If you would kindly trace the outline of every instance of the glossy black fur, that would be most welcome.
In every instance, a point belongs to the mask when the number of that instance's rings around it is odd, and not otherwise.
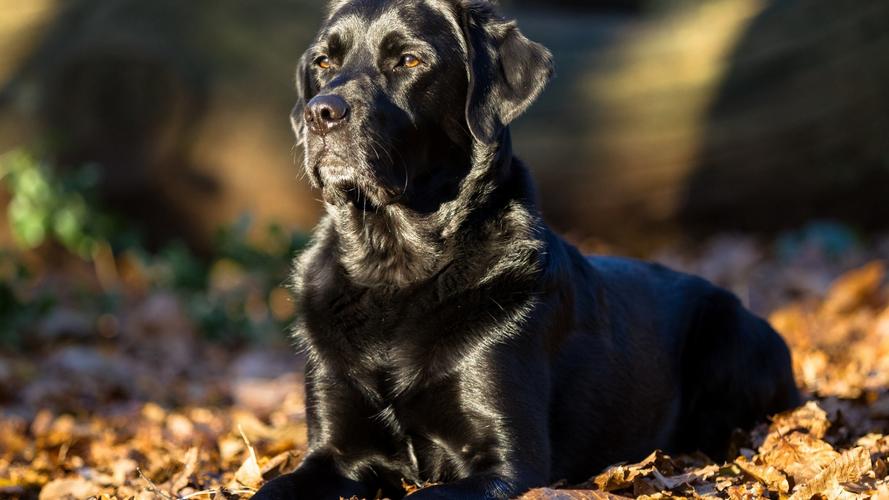
[[[552,72],[549,52],[522,36],[513,23],[500,19],[487,2],[464,0],[349,0],[335,3],[317,39],[300,63],[294,128],[306,148],[306,172],[324,194],[328,213],[295,268],[294,287],[300,311],[295,337],[308,354],[306,379],[309,450],[299,470],[266,484],[256,499],[328,499],[403,495],[402,483],[441,483],[412,494],[411,499],[502,499],[562,479],[579,483],[613,462],[639,459],[656,448],[674,451],[703,450],[716,458],[723,457],[730,433],[798,403],[787,346],[765,322],[746,311],[732,295],[700,279],[646,263],[625,259],[582,256],[547,228],[535,207],[533,185],[524,166],[512,155],[508,126],[539,94]],[[335,128],[305,127],[305,109],[316,96],[338,95],[350,105],[346,119]],[[417,54],[424,63],[413,69],[398,65],[403,53]],[[319,67],[321,56],[329,57],[329,69]]]

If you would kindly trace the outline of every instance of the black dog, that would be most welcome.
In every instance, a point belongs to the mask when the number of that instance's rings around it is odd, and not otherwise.
[[[328,213],[316,232],[314,243],[297,261],[294,284],[301,315],[296,334],[308,354],[306,380],[309,451],[299,470],[266,484],[256,498],[335,499],[345,497],[403,496],[402,482],[437,483],[410,496],[419,499],[506,498],[560,479],[580,482],[613,462],[638,459],[656,448],[675,451],[702,450],[717,458],[724,456],[731,432],[798,403],[787,347],[766,323],[745,310],[732,295],[697,278],[641,262],[611,258],[585,258],[546,227],[535,207],[533,187],[525,168],[512,154],[508,124],[533,102],[553,72],[549,51],[523,37],[514,23],[498,18],[489,2],[478,0],[342,0],[332,4],[327,22],[299,66],[298,85],[301,96],[293,114],[294,129],[305,146],[307,174],[323,191]]]

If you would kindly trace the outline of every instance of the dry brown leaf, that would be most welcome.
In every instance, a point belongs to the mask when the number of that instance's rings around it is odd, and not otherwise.
[[[249,488],[257,489],[262,484],[263,480],[261,470],[258,465],[253,454],[248,454],[248,457],[239,469],[235,472],[235,479],[239,484]]]
[[[266,461],[262,464],[261,471],[263,477],[268,477],[271,472],[277,470],[278,474],[292,472],[298,465],[300,455],[292,451],[288,451],[279,454]]]
[[[91,482],[79,477],[73,478],[57,479],[48,483],[40,490],[39,500],[63,500],[67,499],[76,500],[87,498],[96,494],[101,488]]]
[[[847,313],[873,298],[876,294],[886,275],[885,264],[881,261],[873,261],[863,267],[850,271],[843,275],[834,282],[822,306],[822,310],[825,314],[832,315]]]
[[[784,338],[798,349],[807,349],[811,347],[814,339],[811,333],[812,320],[812,314],[799,304],[792,304],[772,312],[768,318],[769,322]]]
[[[770,465],[761,465],[749,461],[744,457],[739,457],[735,462],[739,468],[752,477],[765,485],[771,490],[783,494],[789,493],[790,488],[789,483],[785,475],[774,467]]]
[[[192,447],[188,451],[182,461],[184,465],[182,471],[173,478],[170,488],[173,493],[178,493],[189,484],[191,477],[197,469],[199,456],[199,449],[196,447]]]
[[[665,476],[655,469],[652,474],[662,488],[668,490],[673,490],[681,486],[691,485],[699,481],[705,480],[713,476],[719,471],[720,467],[714,464],[706,466],[681,474],[669,476]]]
[[[856,446],[865,447],[873,454],[885,454],[889,453],[889,436],[875,433],[869,433],[859,438],[856,442]]]
[[[521,500],[618,500],[628,498],[605,492],[590,490],[561,490],[546,488],[542,488],[529,491],[521,497]]]
[[[34,418],[0,415],[0,496],[36,497],[42,487],[61,488],[88,485],[105,499],[247,497],[259,481],[293,469],[306,446],[302,382],[287,356],[281,356],[283,369],[264,371],[274,355],[249,348],[232,352],[201,340],[191,328],[175,295],[155,296],[143,287],[125,311],[114,311],[110,329],[101,327],[117,344],[46,346],[46,356],[30,354],[19,362],[0,352],[0,397],[10,398]],[[760,310],[772,309],[771,322],[785,336],[793,352],[795,377],[816,400],[738,436],[737,447],[742,458],[718,468],[691,455],[671,457],[655,452],[640,462],[611,467],[581,486],[559,485],[530,492],[524,498],[620,498],[617,494],[659,498],[683,496],[785,497],[793,491],[803,497],[813,490],[826,497],[845,498],[863,495],[889,498],[889,437],[885,436],[889,407],[889,290],[881,290],[886,270],[877,262],[837,278],[823,301],[819,298],[840,267],[855,262],[847,259],[828,269],[826,262],[784,270],[786,263],[776,259],[737,277],[747,280],[753,275],[771,276],[758,286],[794,293],[763,304]],[[45,377],[46,360],[62,360],[72,367],[73,384],[63,377]],[[82,375],[112,371],[90,369],[93,364],[127,374],[128,385],[102,382],[116,377]],[[864,454],[849,456],[853,445],[869,451],[872,470],[850,482],[841,480],[865,469]],[[238,286],[238,273],[217,271],[214,287]],[[191,363],[199,350],[201,365],[187,371],[179,370],[180,362]],[[230,432],[240,423],[253,444]],[[715,259],[717,272],[734,266]],[[131,402],[161,400],[165,406]],[[124,404],[104,406],[109,397]],[[145,470],[145,479],[137,473],[137,463]],[[129,279],[122,273],[122,286],[126,287]],[[262,368],[255,374],[244,366]],[[48,390],[60,384],[64,391]]]
[[[657,469],[652,464],[643,462],[637,464],[629,465],[622,465],[611,467],[593,479],[593,483],[602,491],[612,491],[619,490],[635,486],[637,480],[650,474]]]
[[[237,483],[245,487],[253,489],[258,489],[263,482],[262,472],[258,464],[257,456],[253,447],[241,429],[241,435],[246,445],[247,451],[247,458],[236,472],[234,479]],[[235,488],[237,485],[230,485],[230,488]]]
[[[827,443],[802,432],[792,432],[786,435],[770,434],[761,448],[760,460],[764,464],[775,467],[793,478],[796,484],[809,480],[838,458],[839,454]]]
[[[810,480],[796,487],[790,498],[794,500],[808,499],[818,494],[822,494],[830,498],[835,498],[840,492],[841,484],[857,481],[865,474],[871,471],[872,465],[869,452],[864,447],[858,447],[846,451],[836,460]]]
[[[875,320],[874,333],[879,336],[885,338],[889,338],[889,307],[885,307]]]
[[[768,493],[764,485],[758,482],[731,486],[727,490],[728,497],[733,500],[746,500],[764,498],[768,498]]]
[[[822,409],[816,401],[808,401],[802,406],[793,410],[776,415],[769,429],[769,433],[786,434],[792,430],[801,429],[807,430],[808,434],[817,439],[822,439],[825,435],[830,426],[827,412]]]
[[[633,480],[633,496],[637,497],[656,494],[660,491],[660,485],[654,477],[648,477],[639,475]]]
[[[236,462],[242,454],[245,449],[245,445],[242,439],[232,436],[226,436],[221,438],[217,442],[217,446],[224,466],[230,466]]]
[[[612,491],[626,488],[631,486],[634,478],[641,472],[637,469],[632,469],[624,465],[612,466],[593,478],[593,482],[599,490],[606,491]]]
[[[715,486],[718,492],[722,492],[731,487],[732,486],[736,485],[737,479],[738,478],[732,477],[721,476],[716,479]]]
[[[171,413],[166,420],[166,429],[170,434],[173,439],[181,443],[188,442],[190,438],[194,435],[194,426],[190,420],[182,414],[176,413]]]

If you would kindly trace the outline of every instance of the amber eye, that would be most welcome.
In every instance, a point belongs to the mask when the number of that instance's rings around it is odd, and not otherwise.
[[[415,68],[421,64],[422,62],[418,57],[412,54],[406,54],[401,57],[398,65],[408,68]]]
[[[328,56],[320,56],[315,60],[315,64],[322,69],[329,69],[331,65],[330,60]]]

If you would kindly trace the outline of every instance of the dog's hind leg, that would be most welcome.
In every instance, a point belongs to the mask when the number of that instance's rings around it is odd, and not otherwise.
[[[743,307],[735,296],[723,290],[715,289],[706,295],[700,307],[696,324],[686,340],[682,356],[682,409],[679,428],[674,440],[675,451],[702,451],[715,460],[724,460],[732,431],[736,429],[747,429],[770,416],[798,405],[800,397],[792,373],[790,353],[782,338],[763,320],[755,316]]]

